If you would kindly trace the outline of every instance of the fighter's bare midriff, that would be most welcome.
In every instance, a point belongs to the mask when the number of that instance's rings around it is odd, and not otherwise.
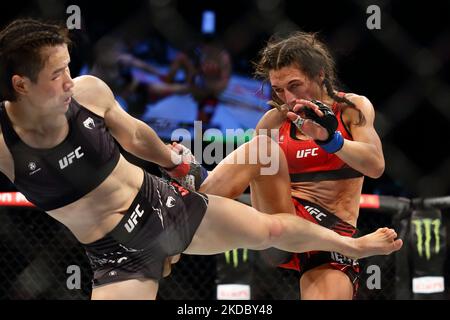
[[[363,181],[363,177],[356,178],[333,181],[325,181],[303,182],[292,184],[292,195],[299,198],[309,201],[318,205],[331,212],[344,221],[356,227],[356,223],[359,212],[359,196],[361,193]]]
[[[100,239],[115,227],[122,218],[137,194],[142,184],[143,178],[143,170],[127,161],[122,155],[115,168],[105,181],[92,191],[80,199],[64,207],[49,211],[48,214],[69,228],[78,240],[83,243],[89,243]]]

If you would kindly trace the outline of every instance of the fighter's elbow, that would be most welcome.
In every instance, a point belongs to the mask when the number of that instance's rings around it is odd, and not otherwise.
[[[366,174],[365,175],[371,178],[376,179],[381,177],[384,172],[385,168],[385,164],[384,161],[378,161],[370,167],[370,170],[367,170]]]

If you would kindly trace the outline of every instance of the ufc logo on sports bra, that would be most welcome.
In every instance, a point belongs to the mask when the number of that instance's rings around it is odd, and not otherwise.
[[[144,214],[144,210],[138,210],[140,209],[140,205],[138,204],[135,208],[133,212],[125,225],[125,227],[129,234],[130,234],[138,223],[138,217],[140,218]]]
[[[309,156],[317,156],[318,154],[317,152],[319,148],[317,147],[315,148],[309,149],[305,149],[299,150],[297,151],[296,158],[305,158]]]
[[[61,159],[59,161],[60,170],[65,168],[73,163],[74,159],[79,159],[85,155],[83,154],[85,153],[81,152],[81,146],[80,146]]]

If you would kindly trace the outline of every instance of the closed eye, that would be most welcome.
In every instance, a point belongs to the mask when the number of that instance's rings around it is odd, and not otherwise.
[[[70,74],[70,70],[68,66],[69,66],[70,62],[70,60],[67,65],[64,67],[58,69],[54,71],[53,70],[52,76],[52,80],[56,80],[63,72],[68,71],[69,71],[69,75]]]
[[[277,94],[278,92],[278,94],[283,92],[283,89],[279,88],[273,88],[273,89]]]
[[[294,83],[289,86],[289,90],[292,91],[292,90],[297,88],[301,86],[303,84],[299,83]]]

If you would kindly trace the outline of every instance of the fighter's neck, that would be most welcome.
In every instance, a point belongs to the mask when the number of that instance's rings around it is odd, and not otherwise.
[[[20,128],[21,130],[38,132],[43,134],[47,132],[53,132],[54,130],[66,125],[67,123],[67,119],[64,113],[60,113],[56,114],[52,113],[45,113],[34,111],[37,109],[32,106],[21,103],[5,101],[5,106],[7,113],[14,127]]]
[[[326,104],[327,105],[331,106],[335,101],[332,97],[330,97],[325,88],[323,88],[320,93],[320,98],[319,96],[318,100]],[[335,94],[338,94],[336,93],[338,92],[334,91]]]

